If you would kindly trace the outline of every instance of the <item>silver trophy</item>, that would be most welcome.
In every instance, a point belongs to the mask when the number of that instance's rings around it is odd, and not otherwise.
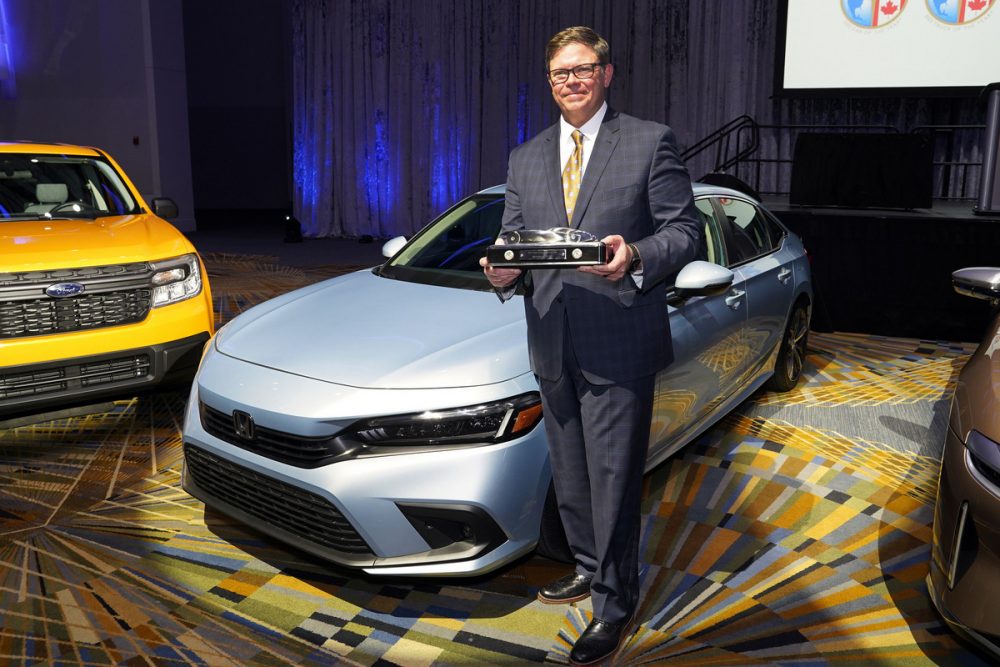
[[[494,266],[517,268],[564,268],[607,263],[610,258],[605,244],[588,231],[563,227],[559,227],[546,230],[516,230],[501,233],[494,244],[487,248],[487,260]]]

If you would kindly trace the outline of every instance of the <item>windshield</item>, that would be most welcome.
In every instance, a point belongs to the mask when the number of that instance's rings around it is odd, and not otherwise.
[[[504,205],[503,195],[476,195],[461,201],[423,229],[393,258],[380,269],[379,274],[386,277],[409,281],[443,286],[486,291],[493,290],[479,266],[479,259],[485,255],[487,247],[493,243],[499,233]]]
[[[105,160],[93,157],[39,154],[7,154],[0,154],[0,219],[91,218],[112,215],[120,215],[139,212],[137,202],[117,172]]]

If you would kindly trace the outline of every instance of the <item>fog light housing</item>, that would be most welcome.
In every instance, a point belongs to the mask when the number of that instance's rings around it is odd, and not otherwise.
[[[452,551],[465,554],[471,549],[478,547],[477,554],[486,552],[506,541],[506,536],[497,524],[485,511],[478,507],[458,505],[419,505],[396,503],[399,509],[428,545],[432,551]]]

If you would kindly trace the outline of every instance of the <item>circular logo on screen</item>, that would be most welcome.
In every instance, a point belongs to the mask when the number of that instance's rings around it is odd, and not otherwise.
[[[984,16],[995,4],[995,0],[927,0],[928,10],[934,18],[950,25],[964,25],[972,22]]]
[[[887,26],[898,18],[906,7],[907,0],[841,0],[841,6],[848,19],[858,26],[864,28],[879,28]]]

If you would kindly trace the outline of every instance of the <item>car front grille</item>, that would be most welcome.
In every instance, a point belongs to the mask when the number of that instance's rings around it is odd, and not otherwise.
[[[331,436],[309,437],[292,434],[255,425],[251,437],[240,436],[236,431],[233,417],[209,406],[202,402],[200,408],[202,425],[208,433],[226,442],[276,461],[302,468],[313,468],[333,462],[337,457],[344,453],[344,448],[337,445],[336,438]]]
[[[7,373],[0,373],[0,400],[4,400],[64,392],[101,385],[111,386],[149,377],[153,372],[150,354],[143,353],[97,361],[57,366],[49,366],[34,370],[19,370]]]
[[[371,549],[346,518],[328,501],[317,495],[238,465],[185,442],[184,452],[187,469],[197,487],[233,507],[270,525],[327,548],[357,556],[374,556]]]

